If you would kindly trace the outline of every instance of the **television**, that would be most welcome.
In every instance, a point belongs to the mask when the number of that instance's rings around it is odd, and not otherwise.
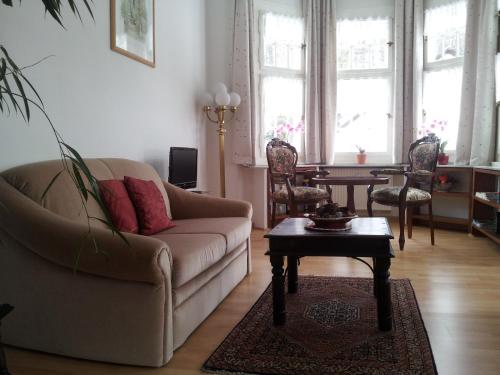
[[[169,171],[168,182],[176,186],[186,189],[195,188],[197,183],[197,158],[198,150],[195,148],[175,147],[171,147],[169,157]]]

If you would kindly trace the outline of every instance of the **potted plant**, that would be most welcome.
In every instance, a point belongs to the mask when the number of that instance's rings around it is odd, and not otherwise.
[[[441,165],[447,165],[449,161],[449,155],[445,153],[445,149],[447,145],[447,141],[441,142],[438,156],[438,164]]]
[[[366,150],[360,146],[359,145],[355,145],[358,150],[358,154],[356,155],[356,159],[358,164],[365,164],[367,156],[365,152]]]

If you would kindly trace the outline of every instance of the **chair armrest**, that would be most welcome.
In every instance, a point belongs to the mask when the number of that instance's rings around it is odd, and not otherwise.
[[[279,177],[287,179],[293,177],[293,174],[287,173],[274,172],[270,172],[270,175],[273,177]]]
[[[314,169],[310,170],[296,171],[297,176],[298,175],[301,175],[305,177],[324,176],[328,175],[329,173],[328,171],[324,170],[317,170]]]
[[[431,177],[436,175],[436,173],[424,170],[416,170],[418,171],[410,172],[404,172],[404,175],[408,177]]]
[[[166,262],[159,262],[166,256],[170,259],[170,251],[164,242],[154,238],[138,235],[123,233],[129,243],[125,243],[119,236],[113,234],[107,229],[92,227],[92,233],[99,249],[108,255],[97,254],[94,247],[88,236],[88,226],[62,217],[44,208],[21,193],[0,177],[0,237],[5,236],[16,241],[25,248],[37,254],[48,261],[69,269],[75,269],[80,272],[116,279],[157,284],[163,283],[166,274],[170,274],[170,269],[165,269]]]
[[[177,187],[165,181],[163,183],[167,192],[170,204],[172,215],[174,220],[197,218],[222,217],[241,217],[252,218],[252,205],[248,202],[193,193]]]
[[[405,170],[403,169],[381,169],[377,170],[371,170],[370,173],[371,174],[375,176],[382,175],[403,175],[405,174]]]

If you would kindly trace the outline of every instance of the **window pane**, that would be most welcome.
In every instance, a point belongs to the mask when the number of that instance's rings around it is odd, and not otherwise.
[[[388,43],[390,40],[390,31],[391,23],[388,17],[383,19],[367,19],[341,20],[337,22],[337,36],[338,54],[337,56],[338,70],[379,69],[385,69],[389,68],[389,58]]]
[[[462,67],[437,71],[425,72],[424,77],[423,103],[425,112],[424,123],[418,130],[418,136],[420,137],[430,133],[434,133],[444,141],[448,142],[446,150],[450,151],[455,149],[457,140],[459,115],[460,110],[462,75]]]
[[[464,56],[465,31],[466,17],[466,6],[465,1],[458,1],[447,5],[426,9],[425,14],[425,35],[427,36],[426,51],[426,61],[430,63]]]
[[[279,138],[288,142],[295,146],[300,154],[302,147],[302,141],[304,132],[303,113],[303,80],[301,79],[274,77],[264,77],[262,84],[262,104],[264,139],[265,144],[274,137]]]
[[[356,152],[356,145],[365,148],[367,152],[390,152],[388,141],[389,123],[387,114],[391,112],[391,80],[387,78],[366,78],[364,79],[343,79],[338,81],[337,120],[335,139],[335,152]]]
[[[296,70],[301,70],[303,65],[302,58],[302,45],[304,41],[304,27],[302,18],[292,17],[268,13],[263,16],[264,28],[264,65],[271,67],[284,68]]]

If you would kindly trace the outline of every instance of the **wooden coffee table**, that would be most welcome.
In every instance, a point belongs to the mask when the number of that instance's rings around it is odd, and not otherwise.
[[[352,257],[365,263],[372,269],[374,277],[374,294],[377,300],[378,328],[383,331],[392,330],[392,307],[389,275],[390,259],[395,256],[389,241],[394,238],[387,219],[379,217],[370,217],[368,218],[358,218],[351,221],[353,227],[349,230],[340,232],[314,232],[303,228],[311,221],[306,218],[287,218],[263,237],[269,239],[269,251],[265,254],[270,256],[270,260],[272,267],[273,319],[274,325],[284,325],[286,320],[284,262],[284,257],[287,256],[288,274],[288,293],[296,293],[298,285],[298,272],[297,261],[299,257],[310,256]],[[365,261],[360,257],[368,257],[373,259],[373,268]]]

